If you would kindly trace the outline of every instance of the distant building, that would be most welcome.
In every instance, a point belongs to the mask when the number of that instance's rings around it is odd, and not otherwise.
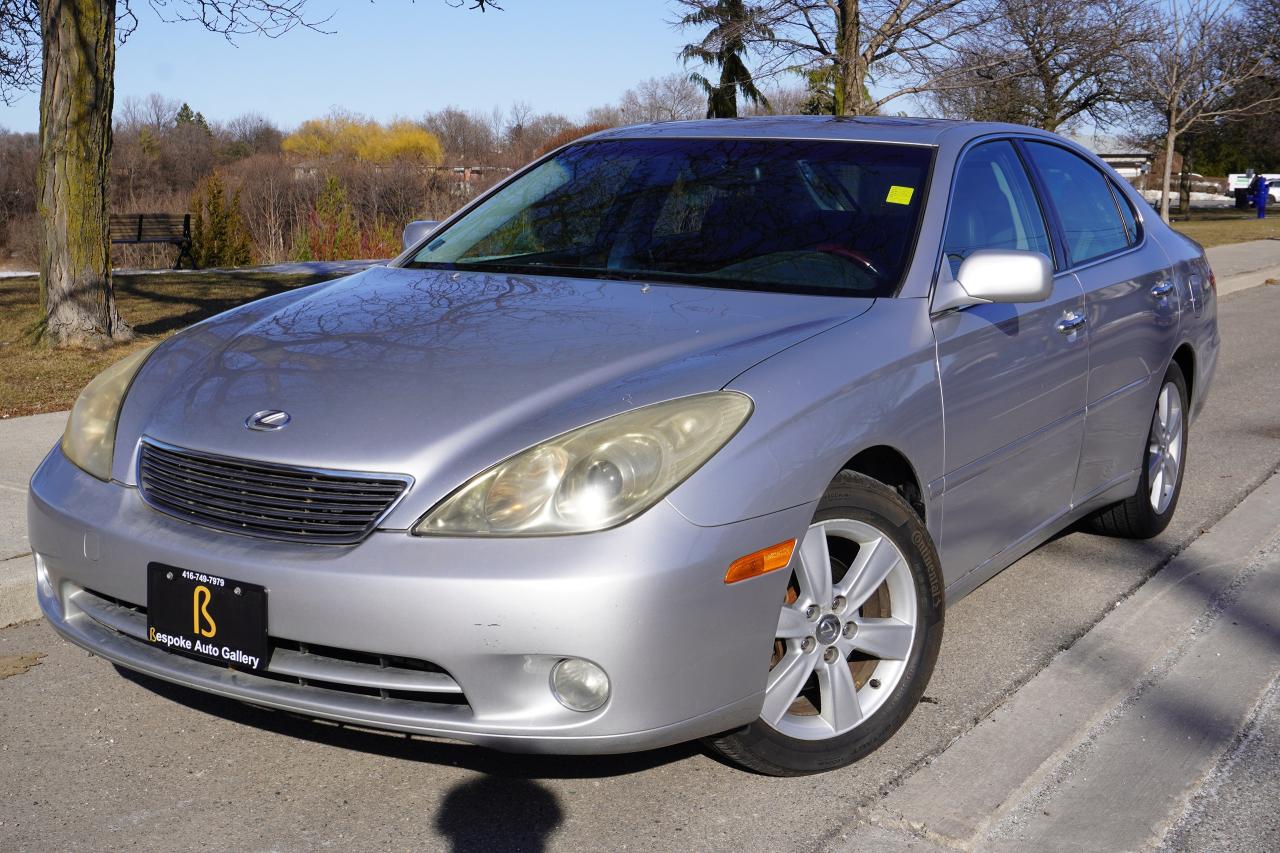
[[[496,183],[499,179],[514,172],[511,168],[492,166],[430,166],[430,171],[449,180],[449,188],[451,192],[458,195],[469,196]]]
[[[321,172],[323,167],[320,162],[303,160],[294,163],[293,168],[295,180],[301,180],[318,177]]]
[[[1132,180],[1151,171],[1155,158],[1152,154],[1141,152],[1098,152],[1098,156],[1114,168],[1119,175],[1127,179]]]

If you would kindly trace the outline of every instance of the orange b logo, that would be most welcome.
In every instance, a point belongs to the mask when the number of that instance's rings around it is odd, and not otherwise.
[[[193,630],[195,634],[209,638],[215,637],[216,632],[216,624],[208,610],[208,605],[211,599],[211,591],[204,585],[195,586],[193,594]],[[207,622],[207,628],[203,626]]]

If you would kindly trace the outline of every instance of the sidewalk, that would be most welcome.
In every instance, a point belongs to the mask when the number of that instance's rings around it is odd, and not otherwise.
[[[1270,279],[1280,279],[1280,240],[1258,240],[1213,247],[1205,251],[1216,278],[1219,296],[1261,284]]]
[[[1235,850],[1273,849],[1247,832],[1275,832],[1273,757],[1266,757],[1265,746],[1275,740],[1275,685],[1280,663],[1280,477],[1276,474],[999,707],[880,801],[866,818],[868,833],[849,831],[847,851],[866,849],[868,840],[892,850],[1022,850],[1055,851],[1200,849],[1217,828],[1228,835],[1216,840]],[[1237,826],[1223,819],[1224,808],[1240,815]]]
[[[271,265],[227,268],[185,269],[177,270],[165,268],[161,269],[130,269],[124,268],[112,270],[115,274],[132,275],[158,275],[191,274],[206,275],[212,273],[260,273],[350,275],[364,270],[374,265],[387,263],[387,259],[361,259],[363,260],[290,262]],[[35,277],[38,273],[31,270],[0,270],[0,278],[16,278]]]
[[[39,616],[34,593],[34,572],[26,532],[26,495],[31,474],[61,434],[68,416],[63,412],[0,420],[0,501],[0,627]]]

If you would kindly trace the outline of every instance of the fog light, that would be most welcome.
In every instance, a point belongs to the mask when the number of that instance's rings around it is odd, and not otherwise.
[[[557,700],[568,709],[581,712],[591,712],[603,706],[609,696],[609,680],[604,671],[594,663],[579,658],[568,658],[556,662],[551,673],[551,689]]]

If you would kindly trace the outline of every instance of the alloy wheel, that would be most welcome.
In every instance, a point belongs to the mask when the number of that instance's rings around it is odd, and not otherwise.
[[[1147,470],[1150,487],[1149,497],[1152,508],[1158,516],[1168,509],[1176,490],[1180,473],[1183,443],[1183,416],[1181,396],[1177,387],[1171,382],[1166,382],[1160,392],[1153,417],[1150,433],[1147,457]]]
[[[762,714],[763,721],[785,735],[806,740],[821,740],[845,734],[876,712],[897,687],[916,639],[918,615],[915,586],[908,562],[892,538],[869,523],[850,519],[831,519],[813,523],[801,543],[795,568],[780,615]]]

